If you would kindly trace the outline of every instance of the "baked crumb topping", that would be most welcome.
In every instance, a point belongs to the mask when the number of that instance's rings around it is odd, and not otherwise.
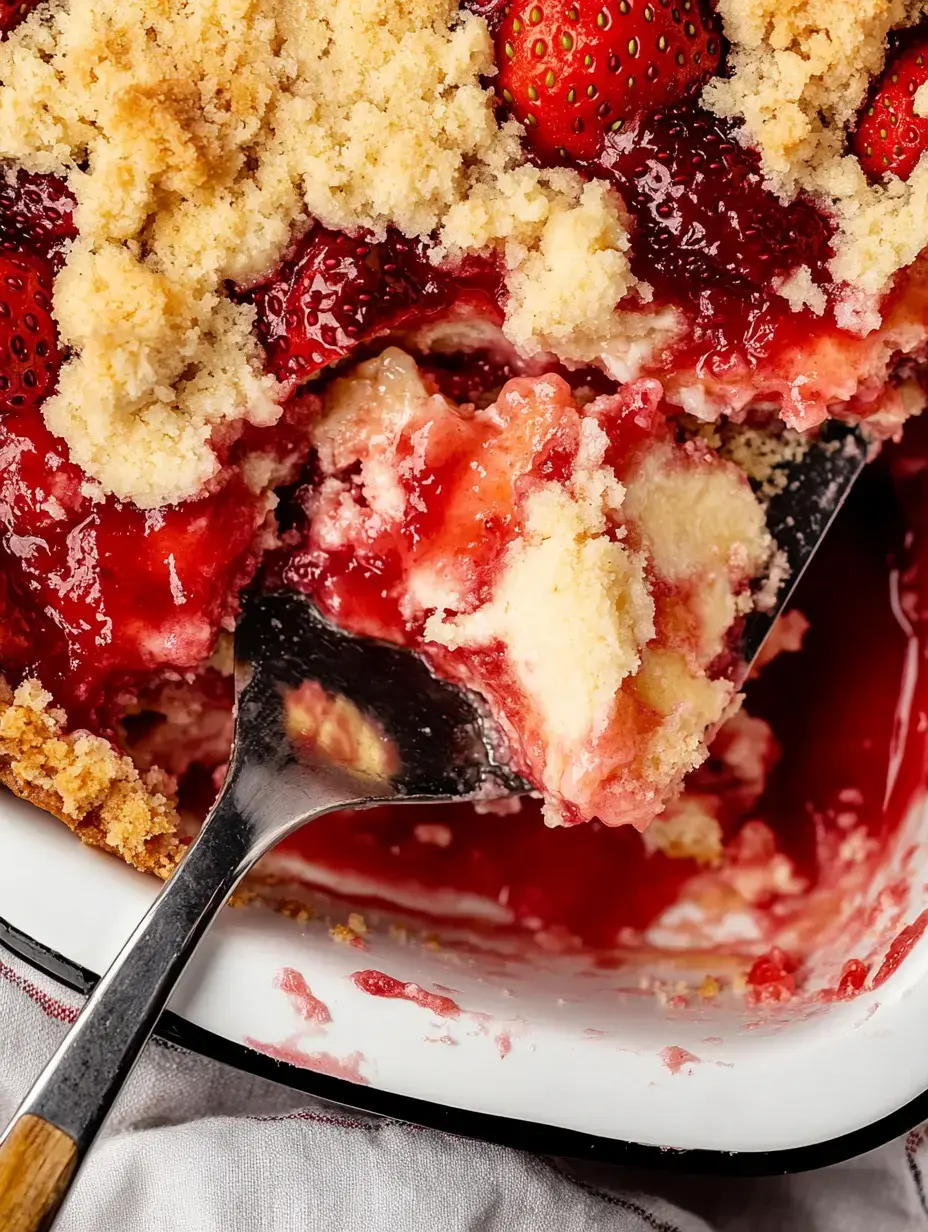
[[[332,228],[383,231],[390,223],[411,236],[438,232],[445,257],[497,244],[504,249],[513,295],[512,334],[528,350],[548,340],[585,355],[622,328],[611,309],[637,284],[628,267],[623,217],[617,195],[566,170],[543,171],[524,161],[516,126],[497,127],[492,96],[481,78],[494,72],[492,43],[483,20],[459,11],[455,0],[365,0],[347,7],[320,0],[144,0],[128,7],[117,0],[54,0],[38,9],[0,46],[0,155],[32,170],[64,174],[76,196],[80,235],[56,286],[55,307],[63,342],[75,351],[45,412],[50,427],[68,441],[73,459],[108,490],[147,508],[195,495],[219,467],[211,446],[214,430],[235,419],[272,424],[279,413],[275,383],[263,372],[250,309],[222,298],[223,282],[253,280],[277,261],[297,221],[310,214]],[[578,304],[565,291],[586,270]]]
[[[874,300],[897,270],[913,261],[928,240],[928,164],[922,164],[907,182],[894,179],[887,184],[869,184],[856,157],[846,152],[847,137],[873,78],[883,66],[889,32],[897,27],[911,25],[927,11],[923,0],[752,0],[719,0],[718,7],[731,48],[729,55],[730,77],[713,79],[704,90],[703,101],[718,114],[744,122],[743,138],[759,149],[773,184],[788,196],[804,188],[835,213],[838,227],[831,270],[836,280],[853,285],[868,297],[864,304],[852,304],[839,324],[865,332],[880,323]]]
[[[178,838],[178,818],[171,779],[155,768],[142,777],[129,758],[120,754],[105,740],[84,731],[66,732],[64,712],[50,708],[51,697],[36,681],[24,681],[13,694],[0,676],[0,778],[15,794],[58,816],[88,844],[108,849],[140,870],[168,877],[183,850]]]

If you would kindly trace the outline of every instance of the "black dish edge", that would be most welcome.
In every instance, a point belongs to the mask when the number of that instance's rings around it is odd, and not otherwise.
[[[928,1118],[928,1090],[894,1112],[862,1128],[817,1144],[771,1151],[743,1152],[655,1147],[507,1117],[456,1108],[353,1083],[274,1060],[212,1032],[168,1011],[161,1018],[154,1035],[160,1040],[237,1069],[342,1106],[402,1122],[489,1142],[534,1154],[694,1175],[758,1177],[798,1173],[837,1164],[875,1149],[900,1136]],[[99,977],[28,936],[0,917],[0,947],[79,994],[89,994]]]

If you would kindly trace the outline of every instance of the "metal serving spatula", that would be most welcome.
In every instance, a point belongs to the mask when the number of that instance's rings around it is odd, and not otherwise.
[[[199,834],[22,1103],[0,1141],[0,1232],[29,1232],[50,1227],[78,1169],[199,941],[244,875],[264,853],[297,828],[335,809],[361,808],[388,801],[439,802],[497,798],[532,790],[498,759],[491,728],[479,704],[459,689],[436,679],[419,659],[407,652],[343,634],[326,623],[304,597],[290,592],[256,593],[247,598],[235,636],[237,715],[234,751],[222,791]],[[788,475],[785,489],[770,503],[769,526],[787,557],[793,575],[770,610],[750,617],[745,634],[745,665],[752,660],[866,460],[867,443],[857,430],[833,424]]]

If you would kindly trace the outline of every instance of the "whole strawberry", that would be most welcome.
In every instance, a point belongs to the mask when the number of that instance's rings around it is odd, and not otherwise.
[[[530,145],[543,159],[595,158],[607,133],[621,131],[633,118],[665,108],[708,80],[719,68],[722,42],[705,0],[512,0],[496,35],[497,88],[505,109],[525,126]]]
[[[928,145],[928,119],[915,113],[915,97],[920,87],[928,83],[928,37],[924,37],[891,59],[875,86],[852,139],[852,147],[869,179],[876,180],[887,174],[892,174],[903,180],[908,179]]]
[[[42,257],[0,250],[0,413],[18,411],[38,406],[55,387],[60,361],[56,328],[52,313],[51,301],[53,277],[50,265]]]

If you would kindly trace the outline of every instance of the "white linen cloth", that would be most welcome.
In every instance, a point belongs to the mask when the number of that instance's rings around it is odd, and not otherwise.
[[[633,1173],[625,1169],[544,1158],[354,1113],[156,1041],[151,1042],[81,1173],[56,1227],[56,1232],[927,1232],[928,1216],[923,1176],[928,1177],[928,1134],[923,1128],[854,1162],[796,1177],[750,1180]],[[0,949],[0,1114],[5,1122],[75,1015],[81,999]]]

